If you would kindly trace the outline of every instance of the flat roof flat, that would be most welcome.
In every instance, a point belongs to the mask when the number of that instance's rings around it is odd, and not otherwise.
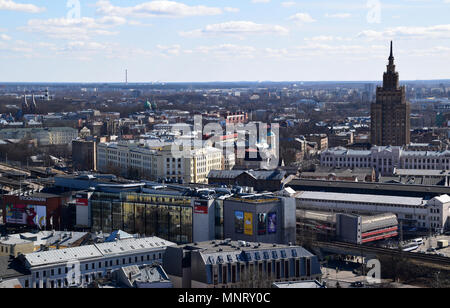
[[[361,203],[384,204],[398,205],[419,206],[424,206],[424,198],[412,197],[387,196],[381,195],[357,194],[342,193],[322,192],[305,191],[297,195],[297,199],[306,199],[321,200],[339,202],[354,202]]]

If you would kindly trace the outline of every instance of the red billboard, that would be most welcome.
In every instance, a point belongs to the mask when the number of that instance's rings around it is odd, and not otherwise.
[[[195,201],[194,204],[194,213],[201,214],[208,214],[208,202],[202,201]]]
[[[88,199],[86,198],[76,198],[76,205],[79,206],[88,206]]]

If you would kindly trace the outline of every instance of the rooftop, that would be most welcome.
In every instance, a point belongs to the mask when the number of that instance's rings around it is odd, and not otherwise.
[[[272,284],[273,288],[281,288],[286,289],[290,288],[297,289],[307,288],[311,289],[318,288],[326,288],[321,283],[316,280],[314,280],[309,281],[305,281],[285,282],[277,282]]]
[[[297,196],[298,199],[306,199],[321,200],[337,202],[351,202],[360,203],[383,204],[397,205],[420,206],[424,206],[425,203],[423,198],[411,197],[388,196],[380,195],[358,194],[339,193],[325,192],[317,192],[305,191],[298,195]]]
[[[292,258],[305,257],[313,257],[314,255],[302,247],[276,244],[258,243],[249,243],[251,242],[224,240],[226,241],[217,241],[197,243],[188,245],[178,246],[184,250],[197,251],[200,253],[205,264],[218,264],[227,263],[246,262],[258,260],[268,260]]]
[[[13,258],[9,256],[0,256],[0,277],[4,279],[9,279],[22,276],[25,275],[29,275],[30,273],[17,258]]]
[[[247,174],[252,177],[256,180],[283,180],[286,176],[287,172],[278,170],[274,171],[264,171],[242,170],[211,170],[208,175],[208,179],[218,178],[219,179],[234,179],[243,174]]]
[[[53,250],[26,254],[25,257],[31,267],[36,266],[41,266],[58,263],[64,263],[72,261],[78,261],[87,259],[98,258],[105,256],[111,256],[125,254],[132,252],[146,251],[152,249],[156,249],[170,246],[175,244],[156,237],[147,237],[149,238],[127,239],[110,243],[104,243],[57,250]]]

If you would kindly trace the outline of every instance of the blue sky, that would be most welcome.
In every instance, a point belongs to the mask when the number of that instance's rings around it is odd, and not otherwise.
[[[394,39],[395,55],[401,80],[450,79],[450,0],[257,0],[179,0],[175,1],[115,0],[0,0],[0,82],[118,82],[124,80],[124,70],[129,69],[129,82],[176,81],[247,81],[268,80],[277,81],[380,80],[387,63],[389,40]]]

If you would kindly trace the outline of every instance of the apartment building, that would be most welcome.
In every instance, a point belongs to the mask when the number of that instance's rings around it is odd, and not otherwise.
[[[24,276],[20,278],[23,287],[28,288],[62,288],[74,286],[81,287],[87,285],[96,279],[107,276],[125,266],[139,265],[150,265],[158,262],[162,262],[164,253],[166,248],[175,244],[157,237],[149,237],[147,238],[127,239],[114,242],[108,242],[59,250],[54,250],[30,253],[22,256],[22,261],[24,265],[29,271],[29,276]]]
[[[405,226],[425,229],[429,229],[440,232],[450,228],[450,197],[447,195],[443,195],[427,200],[423,198],[413,197],[386,196],[376,195],[322,192],[305,191],[296,195],[298,209],[308,209],[313,210],[359,214],[392,213],[396,215],[398,220]]]
[[[409,151],[399,146],[376,146],[368,150],[353,150],[341,147],[330,149],[322,152],[320,160],[322,166],[342,168],[342,167],[351,168],[374,168],[377,173],[383,175],[392,175],[395,169],[409,169],[432,170],[450,170],[450,151]]]
[[[175,288],[250,288],[254,287],[267,288],[274,282],[299,281],[321,279],[320,265],[317,257],[302,247],[298,246],[255,243],[240,241],[236,242],[229,240],[224,241],[200,242],[192,245],[172,246],[168,247],[164,256],[163,265]]]
[[[122,142],[118,143],[100,143],[97,148],[97,153],[98,169],[100,172],[120,174],[126,176],[134,175],[136,177],[152,180],[163,180],[181,183],[207,183],[207,176],[211,170],[222,170],[224,165],[222,160],[224,160],[222,151],[212,147],[203,147],[199,149],[185,149],[179,148],[181,151],[173,151],[171,146],[166,146],[154,148],[129,142]]]
[[[21,140],[25,138],[36,139],[39,145],[60,145],[71,144],[72,140],[76,139],[78,136],[78,130],[68,127],[51,127],[49,128],[26,128],[4,129],[0,129],[0,139],[17,139]]]

